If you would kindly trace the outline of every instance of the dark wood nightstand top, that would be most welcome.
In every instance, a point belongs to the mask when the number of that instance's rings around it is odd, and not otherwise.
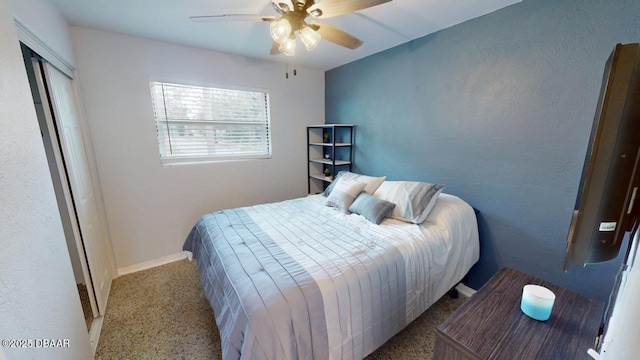
[[[495,275],[448,319],[438,327],[436,337],[436,349],[433,359],[451,358],[468,359],[590,359],[587,350],[593,347],[597,336],[604,308],[604,303],[580,295],[563,288],[512,269],[506,268],[501,270]],[[525,284],[535,284],[547,287],[557,295],[550,319],[542,322],[529,318],[520,309],[522,289]]]

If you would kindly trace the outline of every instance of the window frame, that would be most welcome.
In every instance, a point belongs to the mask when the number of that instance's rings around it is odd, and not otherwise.
[[[264,88],[248,87],[243,86],[225,85],[214,83],[178,81],[150,77],[148,81],[148,86],[150,97],[150,104],[152,112],[153,126],[155,131],[154,136],[159,158],[161,162],[162,166],[183,165],[188,165],[210,163],[235,161],[258,160],[271,159],[273,141],[271,115],[271,95],[268,89]],[[162,145],[158,133],[160,130],[158,126],[158,120],[155,113],[156,109],[154,103],[154,94],[152,89],[153,83],[161,84],[191,87],[209,88],[209,89],[259,93],[263,94],[266,98],[266,117],[267,139],[266,154],[223,155],[176,155],[162,156]],[[194,120],[193,123],[200,123],[205,122],[202,120]]]

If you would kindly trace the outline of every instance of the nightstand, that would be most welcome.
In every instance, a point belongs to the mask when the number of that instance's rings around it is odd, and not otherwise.
[[[538,360],[557,359],[567,360],[582,359],[591,359],[587,353],[588,349],[594,347],[604,309],[604,303],[586,297],[512,269],[504,268],[492,277],[485,285],[438,327],[433,359],[500,359],[517,360],[534,359]],[[523,313],[520,308],[522,289],[525,284],[535,284],[544,286],[555,292],[556,298],[550,319],[542,322],[530,318]]]

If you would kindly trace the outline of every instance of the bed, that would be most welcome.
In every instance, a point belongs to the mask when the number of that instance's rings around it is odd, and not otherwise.
[[[474,211],[468,204],[456,196],[440,193],[425,221],[416,224],[387,217],[378,225],[363,216],[327,205],[327,196],[315,195],[274,203],[224,210],[204,215],[193,228],[184,245],[184,250],[196,259],[203,289],[213,308],[221,339],[223,359],[361,359],[375,350],[421,314],[460,281],[479,257],[478,230]]]

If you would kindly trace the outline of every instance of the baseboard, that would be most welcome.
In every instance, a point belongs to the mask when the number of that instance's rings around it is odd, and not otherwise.
[[[173,262],[181,260],[186,258],[185,252],[181,252],[170,255],[147,261],[123,267],[117,269],[118,276],[121,276],[163,265]]]
[[[477,291],[467,286],[462,283],[459,283],[455,288],[458,292],[460,294],[468,298],[472,296]]]
[[[98,344],[102,326],[103,324],[104,316],[100,316],[93,319],[91,325],[89,333],[89,337],[94,357],[97,349]]]

